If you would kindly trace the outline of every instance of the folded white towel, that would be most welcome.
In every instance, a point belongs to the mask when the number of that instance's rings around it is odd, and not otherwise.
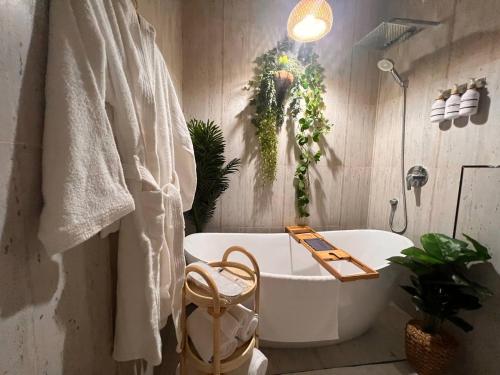
[[[260,350],[254,348],[251,359],[244,364],[239,368],[235,370],[228,373],[228,375],[265,375],[267,370],[268,364],[268,360]]]
[[[258,315],[253,311],[240,304],[239,304],[228,309],[229,314],[233,316],[240,323],[240,327],[236,335],[238,339],[244,342],[248,341],[256,331],[258,324]]]
[[[196,262],[192,264],[199,266],[211,276],[217,286],[220,295],[229,299],[236,297],[243,293],[244,288],[241,284],[236,281],[225,276],[221,271],[221,267],[213,267],[208,264],[204,262]],[[207,283],[203,277],[196,273],[192,272],[189,274],[189,278],[196,282],[197,285],[207,290],[210,288]]]
[[[197,308],[187,319],[187,326],[188,334],[196,350],[202,359],[206,362],[211,362],[213,355],[213,319],[205,309]],[[240,323],[233,317],[229,314],[223,314],[220,318],[220,325],[221,329],[220,340],[220,353],[221,359],[225,359],[234,353],[238,346],[238,342],[235,337],[240,327]]]

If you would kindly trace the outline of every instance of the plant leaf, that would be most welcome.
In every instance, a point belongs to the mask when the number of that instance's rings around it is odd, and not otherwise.
[[[478,259],[476,260],[481,260],[486,261],[490,259],[491,259],[491,257],[489,253],[487,248],[479,243],[479,242],[469,236],[465,234],[462,235],[472,244],[478,255]]]
[[[226,191],[229,185],[229,175],[237,172],[241,163],[239,159],[234,159],[225,165],[225,143],[222,131],[219,126],[212,121],[208,120],[206,122],[195,119],[188,121],[188,128],[192,141],[195,155],[197,174],[197,185],[192,207],[192,209],[185,214],[194,224],[197,231],[202,231],[203,227],[210,219],[214,213],[217,201],[221,194]]]
[[[431,255],[427,253],[421,249],[414,247],[410,247],[400,252],[405,255],[406,255],[416,261],[420,262],[424,264],[443,264],[442,260]]]
[[[419,275],[424,274],[430,272],[431,269],[427,266],[421,263],[413,261],[411,258],[407,257],[398,256],[394,256],[386,259],[392,263],[400,265],[410,269],[412,271],[416,274]]]
[[[474,327],[463,319],[457,316],[450,316],[446,318],[446,319],[460,328],[464,331],[466,332],[470,332]]]

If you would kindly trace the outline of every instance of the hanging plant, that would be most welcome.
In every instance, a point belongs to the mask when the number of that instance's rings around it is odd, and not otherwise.
[[[295,173],[296,202],[299,217],[309,217],[308,206],[310,199],[310,191],[309,168],[311,165],[320,161],[322,154],[321,149],[316,146],[320,141],[323,135],[327,133],[331,130],[331,125],[324,115],[325,105],[323,98],[325,92],[324,79],[324,69],[318,62],[318,55],[313,52],[311,48],[303,47],[299,52],[299,59],[305,68],[296,85],[294,85],[291,91],[290,113],[293,118],[298,119],[298,125],[296,135],[296,141],[299,151],[299,158]]]
[[[277,47],[266,52],[255,60],[256,66],[254,79],[249,82],[249,86],[253,91],[253,96],[250,102],[255,108],[255,113],[251,122],[256,126],[260,149],[261,162],[260,171],[264,182],[271,183],[276,179],[277,163],[278,133],[287,112],[297,125],[296,140],[299,152],[299,158],[295,174],[296,203],[299,217],[309,217],[308,206],[310,199],[309,168],[311,164],[318,162],[322,155],[320,148],[314,145],[320,142],[321,137],[330,130],[330,124],[324,115],[325,106],[323,96],[325,92],[324,79],[324,70],[318,61],[318,56],[310,47],[303,45],[296,54],[293,41],[286,39],[278,43]],[[285,112],[287,102],[289,106]]]
[[[277,166],[278,132],[284,120],[285,114],[285,104],[289,90],[296,78],[302,74],[302,65],[292,56],[293,42],[286,40],[278,43],[277,47],[266,52],[255,60],[256,67],[254,72],[255,78],[249,82],[249,88],[253,90],[253,96],[250,102],[255,108],[255,113],[251,122],[256,126],[260,149],[260,174],[265,183],[272,183],[276,177]]]

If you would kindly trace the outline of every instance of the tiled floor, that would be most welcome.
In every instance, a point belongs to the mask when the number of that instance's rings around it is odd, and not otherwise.
[[[390,375],[408,375],[413,373],[404,360],[404,327],[410,316],[391,304],[381,315],[375,325],[361,337],[344,343],[322,347],[289,349],[260,348],[269,359],[268,375],[278,374],[297,375]],[[166,344],[163,348],[164,359],[162,365],[155,368],[155,374],[167,375],[174,374],[178,359],[175,349],[175,335],[171,321],[162,333],[163,339]]]
[[[345,371],[356,371],[354,366],[366,365],[396,361],[401,361],[405,359],[404,346],[404,327],[409,318],[407,314],[395,306],[391,305],[383,312],[374,326],[362,336],[356,339],[340,344],[314,348],[286,349],[262,348],[262,350],[269,360],[268,375],[279,374],[298,373],[326,369],[333,369],[328,371],[339,371],[341,367],[352,366]],[[337,372],[318,372],[318,374],[337,374]],[[358,372],[339,372],[339,374],[358,374]],[[357,370],[361,371],[359,366]]]
[[[392,363],[380,364],[362,366],[346,367],[331,369],[285,374],[288,375],[417,375],[405,361]]]

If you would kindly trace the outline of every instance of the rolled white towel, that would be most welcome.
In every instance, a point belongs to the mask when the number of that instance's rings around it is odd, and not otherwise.
[[[268,359],[264,355],[264,354],[257,349],[254,348],[253,350],[251,359],[246,362],[239,368],[235,370],[228,372],[227,375],[265,375],[267,371],[268,363]],[[190,361],[186,361],[186,374],[189,375],[206,375],[199,371],[191,365]],[[176,375],[180,375],[180,366],[179,364],[176,370]]]
[[[196,350],[202,359],[206,362],[211,362],[213,355],[213,319],[205,309],[197,308],[187,319],[187,326],[188,334]],[[220,318],[220,325],[221,329],[220,340],[220,353],[221,359],[225,359],[234,353],[238,346],[238,342],[236,338],[237,332],[241,327],[239,321],[229,314],[223,314]]]
[[[258,315],[253,311],[240,304],[232,307],[228,310],[229,314],[233,316],[240,324],[240,328],[238,330],[236,335],[241,341],[245,342],[249,340],[255,332],[257,328],[258,324]]]
[[[244,364],[239,368],[235,370],[228,373],[228,375],[265,375],[267,371],[268,364],[268,360],[260,350],[254,348],[251,359]]]

